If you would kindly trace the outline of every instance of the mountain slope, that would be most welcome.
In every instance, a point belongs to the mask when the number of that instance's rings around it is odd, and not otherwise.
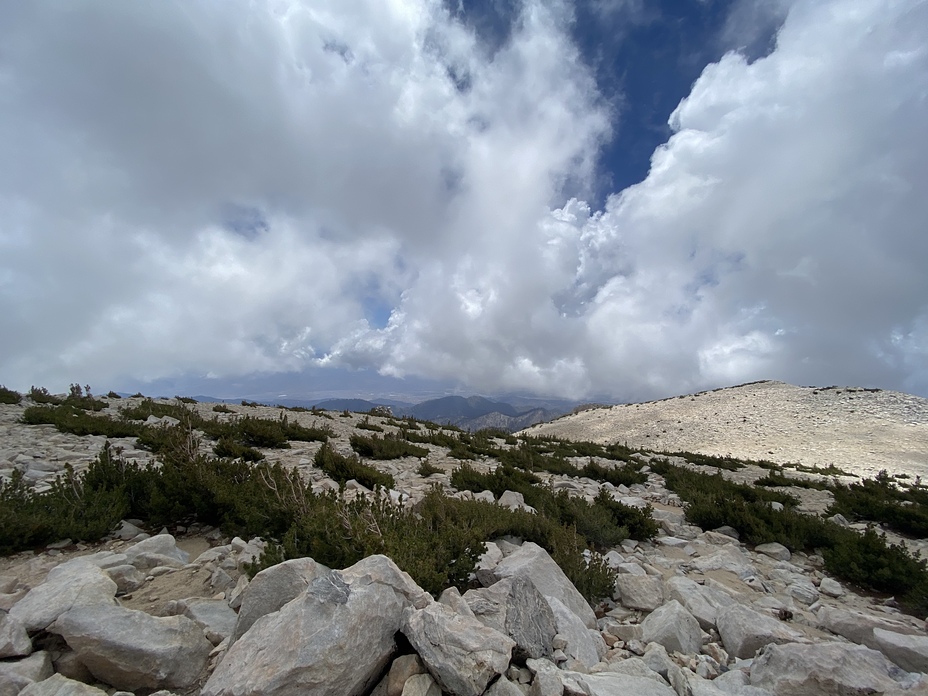
[[[591,409],[527,429],[526,433],[605,443],[617,442],[660,451],[686,451],[818,466],[835,465],[847,471],[872,476],[882,469],[928,478],[928,399],[896,392],[847,387],[802,387],[768,381],[671,398],[654,402]]]

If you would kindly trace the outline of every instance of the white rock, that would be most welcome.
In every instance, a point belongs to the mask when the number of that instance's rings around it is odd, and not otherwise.
[[[147,576],[134,566],[129,564],[126,564],[105,568],[105,571],[116,584],[119,593],[128,593],[133,592],[145,584]]]
[[[586,628],[585,624],[559,600],[553,597],[547,597],[548,603],[553,611],[556,622],[557,634],[566,639],[566,646],[563,650],[569,658],[576,659],[588,669],[597,664],[606,651],[606,646],[600,634],[596,631]]]
[[[801,603],[807,605],[811,605],[819,600],[819,592],[811,582],[807,580],[800,580],[789,585],[787,589],[788,594]]]
[[[443,696],[440,688],[429,674],[418,674],[412,676],[405,682],[401,696]]]
[[[179,568],[188,563],[189,555],[177,547],[174,537],[169,534],[160,534],[148,538],[135,544],[124,551],[130,564],[141,570],[151,569],[160,566],[166,566]]]
[[[32,683],[20,692],[20,696],[106,696],[106,692],[101,689],[70,679],[59,674],[55,674],[47,679]]]
[[[703,586],[688,578],[681,576],[675,576],[666,581],[664,587],[664,593],[666,598],[677,600],[695,617],[702,629],[707,631],[716,626],[716,618],[718,610],[736,602],[731,596],[720,590]]]
[[[6,611],[0,610],[0,658],[21,657],[29,655],[33,649],[31,641],[24,626],[15,618],[8,615]]]
[[[692,560],[687,562],[689,566],[704,573],[717,570],[725,570],[740,575],[745,572],[755,572],[749,558],[735,545],[728,545],[709,555]]]
[[[779,561],[789,561],[791,557],[791,552],[782,544],[775,542],[771,542],[758,545],[753,549],[757,552]]]
[[[879,644],[874,636],[874,629],[878,628],[896,633],[911,634],[917,633],[915,629],[879,616],[827,606],[821,607],[816,614],[820,627],[854,642],[874,649],[879,650]]]
[[[821,580],[819,587],[820,592],[830,597],[837,598],[843,596],[845,593],[843,586],[832,578],[826,577]]]
[[[443,689],[458,696],[479,696],[496,675],[504,673],[508,666],[515,643],[512,639],[472,618],[461,615],[437,602],[410,613],[403,627],[403,631],[429,671]]]
[[[575,672],[566,672],[561,679],[568,678],[572,679],[582,687],[586,687],[584,692],[592,696],[676,696],[674,690],[669,687],[649,678],[613,672],[602,672],[595,674],[583,674]]]
[[[0,696],[15,696],[24,688],[33,682],[38,682],[48,678],[53,674],[53,667],[51,657],[47,651],[38,651],[23,659],[12,661],[0,661]]]
[[[231,635],[237,622],[237,615],[224,599],[191,598],[184,601],[184,608],[183,615],[195,622],[207,631],[207,635],[213,643],[217,643]]]
[[[550,655],[553,651],[553,641],[557,628],[551,602],[560,602],[556,599],[546,600],[529,580],[521,576],[501,580],[487,588],[468,590],[462,597],[470,613],[484,624],[512,638],[516,643],[515,654],[517,658],[537,658]],[[565,608],[585,632],[586,626],[574,615]],[[443,602],[454,608],[454,603]]]
[[[779,696],[801,696],[819,694],[851,695],[866,694],[880,694],[900,688],[901,684],[909,675],[894,665],[880,653],[863,646],[831,642],[809,645],[798,644],[768,645],[754,661],[750,673],[751,685],[767,689]]]
[[[702,643],[702,632],[698,622],[677,600],[671,600],[650,613],[641,624],[642,630],[642,640],[647,643],[654,642],[661,644],[670,652],[674,651],[690,655],[699,653]]]
[[[403,609],[410,606],[409,599],[389,583],[378,581],[376,567],[393,562],[382,556],[373,556],[340,573],[333,571],[312,580],[305,591],[276,611],[261,618],[229,649],[201,692],[203,696],[285,696],[296,693],[313,693],[333,696],[366,692],[384,669],[395,648],[394,636],[403,623]]]
[[[30,632],[34,632],[45,629],[62,614],[74,608],[98,605],[115,605],[116,585],[105,572],[92,563],[85,562],[78,558],[55,567],[48,574],[45,581],[31,590],[11,608],[9,614]]]
[[[753,657],[757,650],[771,643],[782,643],[793,642],[801,638],[800,634],[788,628],[778,620],[761,614],[739,604],[734,604],[717,611],[717,626],[726,650],[733,656],[744,659]]]
[[[289,560],[267,568],[256,574],[241,594],[240,608],[232,634],[232,642],[238,640],[261,617],[278,610],[285,604],[300,595],[315,578],[329,574],[329,569],[310,558],[298,558]]]
[[[160,618],[142,612],[111,605],[100,605],[74,609],[60,616],[49,630],[62,636],[81,661],[98,680],[118,688],[133,691],[139,689],[183,688],[191,686],[205,669],[212,646],[204,637],[201,628],[188,618],[179,616]]]
[[[663,589],[661,580],[655,577],[624,574],[616,575],[614,598],[621,602],[622,606],[632,609],[644,611],[652,611],[663,603]]]
[[[588,628],[596,628],[596,617],[591,607],[573,585],[564,573],[543,548],[531,542],[525,542],[520,548],[503,559],[493,571],[493,576],[498,580],[508,577],[523,576],[530,580],[542,595],[556,597],[581,619]]]
[[[879,650],[887,657],[900,667],[911,672],[928,672],[928,636],[920,635],[906,635],[877,628],[873,628],[873,635]]]

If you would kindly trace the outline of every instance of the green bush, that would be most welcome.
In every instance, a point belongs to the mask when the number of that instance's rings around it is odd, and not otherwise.
[[[21,422],[28,425],[52,424],[61,432],[69,433],[81,436],[88,435],[101,435],[111,438],[139,436],[144,426],[121,419],[116,419],[106,416],[94,415],[65,403],[57,406],[29,406],[24,409]]]
[[[28,394],[29,398],[36,403],[57,405],[61,404],[63,400],[49,393],[47,389],[43,387],[35,387],[33,384]]]
[[[372,490],[379,486],[390,489],[394,488],[395,482],[392,476],[362,463],[356,456],[346,457],[337,453],[330,444],[324,443],[314,456],[314,465],[335,481],[342,485],[352,479]]]
[[[235,411],[223,404],[217,404],[212,407],[212,411],[218,413],[227,413],[225,414],[235,413]]]
[[[417,475],[424,478],[438,473],[442,473],[442,469],[432,464],[426,459],[420,465],[417,470]]]
[[[363,419],[356,424],[356,428],[363,430],[371,431],[376,432],[383,432],[384,428],[376,424],[372,424],[369,419],[366,415]]]
[[[360,456],[378,460],[390,460],[409,456],[414,457],[427,457],[430,450],[412,444],[405,440],[395,436],[389,435],[382,437],[376,436],[368,437],[352,434],[349,439],[350,445]]]
[[[251,462],[257,462],[265,458],[264,454],[255,449],[226,438],[220,438],[217,443],[213,448],[214,453],[219,457],[235,459],[240,459]]]
[[[0,404],[19,404],[22,399],[22,395],[17,391],[9,389],[2,385],[0,385]]]
[[[107,398],[114,399],[120,399],[122,398],[119,394],[114,391],[111,390],[106,394]]]
[[[190,397],[176,396],[175,395],[175,399],[185,404],[196,404],[199,402],[195,399]]]

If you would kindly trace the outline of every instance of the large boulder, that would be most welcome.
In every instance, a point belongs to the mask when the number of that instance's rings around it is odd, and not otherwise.
[[[726,545],[725,547],[710,554],[688,562],[689,566],[704,573],[711,571],[725,570],[739,575],[756,572],[749,558],[736,545]]]
[[[25,628],[20,621],[8,615],[6,611],[0,610],[0,658],[20,657],[29,655],[32,651],[32,644]]]
[[[663,646],[670,652],[674,651],[689,655],[698,654],[702,645],[702,632],[698,622],[677,600],[671,600],[649,614],[641,624],[642,634],[642,639],[645,643],[656,642]]]
[[[816,614],[820,627],[854,642],[877,650],[881,649],[874,635],[874,629],[880,629],[896,633],[909,634],[917,634],[916,630],[909,626],[881,617],[861,612],[837,608],[825,605],[821,607]]]
[[[112,605],[99,605],[74,609],[61,615],[49,630],[62,636],[79,659],[98,680],[123,690],[185,688],[191,686],[205,669],[212,646],[205,638],[199,624],[183,616],[155,617],[143,612]]]
[[[202,690],[202,696],[296,696],[308,693],[320,696],[349,696],[366,692],[383,672],[395,647],[394,637],[402,624],[404,610],[410,602],[390,584],[376,581],[367,572],[348,572],[364,564],[370,567],[371,559],[365,559],[343,573],[331,571],[312,580],[304,592],[274,612],[259,618],[244,635],[232,645]],[[376,564],[393,562],[381,556],[374,557]]]
[[[703,586],[691,579],[681,576],[675,576],[665,582],[664,591],[665,597],[678,601],[691,614],[695,617],[702,629],[707,631],[716,626],[717,613],[721,608],[732,605],[735,601],[731,596],[720,590]]]
[[[596,628],[596,617],[590,606],[564,573],[543,548],[531,542],[525,542],[518,550],[510,554],[498,563],[491,573],[493,581],[519,576],[529,579],[542,595],[556,597],[581,619],[588,628]]]
[[[38,682],[34,682],[21,691],[19,696],[106,696],[106,692],[101,689],[67,678],[60,674],[55,674],[50,677]]]
[[[521,576],[503,579],[489,587],[470,590],[465,593],[463,598],[473,615],[484,624],[511,637],[516,643],[515,654],[517,658],[537,658],[551,655],[553,651],[552,642],[557,630],[555,618],[550,605],[529,580]]]
[[[128,563],[139,569],[148,569],[160,566],[181,567],[187,563],[190,555],[178,548],[174,537],[169,534],[160,534],[141,541],[128,548],[123,552],[128,559]]]
[[[878,648],[882,653],[896,664],[906,670],[914,672],[928,672],[928,636],[920,635],[907,635],[878,628],[873,628],[873,635]]]
[[[899,688],[908,675],[880,653],[863,646],[832,642],[815,644],[768,645],[755,660],[750,672],[751,685],[769,690],[778,696],[855,696],[867,694],[882,694]]]
[[[508,668],[515,642],[507,636],[485,625],[475,618],[462,615],[439,603],[435,602],[422,609],[410,612],[402,631],[419,655],[428,670],[443,689],[455,696],[478,696],[483,693],[491,680]]]
[[[45,581],[31,590],[11,608],[9,615],[21,624],[30,632],[44,630],[62,614],[76,608],[101,605],[115,606],[116,583],[112,581],[105,571],[91,563],[76,559],[55,567],[48,574]]]
[[[238,640],[261,617],[276,611],[288,602],[300,595],[315,578],[329,574],[329,569],[310,558],[300,558],[286,561],[263,570],[254,576],[242,593],[240,608],[232,634],[232,641]]]
[[[358,582],[365,585],[374,583],[389,587],[402,596],[407,603],[418,609],[423,608],[434,601],[431,596],[415,583],[409,574],[401,570],[389,557],[382,555],[372,555],[341,571],[341,575],[345,581],[352,585]]]
[[[644,575],[620,574],[616,576],[614,596],[624,607],[631,609],[650,612],[654,610],[663,603],[663,591],[661,578]]]
[[[567,642],[564,652],[570,657],[580,662],[588,669],[597,663],[607,651],[607,646],[598,631],[586,628],[585,624],[557,598],[549,597],[547,599],[555,616],[557,631]]]
[[[757,650],[771,643],[779,644],[792,642],[801,639],[801,635],[775,619],[738,604],[734,604],[719,611],[717,617],[717,627],[725,648],[734,657],[745,659],[753,657]]]

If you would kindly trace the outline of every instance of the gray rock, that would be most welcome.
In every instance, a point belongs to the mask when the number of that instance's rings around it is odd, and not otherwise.
[[[753,657],[757,650],[771,643],[781,644],[795,641],[801,638],[800,634],[788,628],[778,620],[760,613],[738,604],[734,604],[719,611],[717,617],[717,627],[726,650],[732,656],[744,659]]]
[[[241,594],[241,605],[231,637],[233,642],[241,638],[259,618],[278,610],[288,602],[300,595],[315,578],[329,574],[329,569],[310,558],[300,558],[286,561],[263,570],[256,575]]]
[[[9,616],[6,611],[0,610],[0,658],[21,657],[29,655],[33,650],[31,641],[22,623],[15,618]]]
[[[509,577],[521,576],[530,580],[542,595],[556,597],[581,619],[588,628],[596,628],[596,618],[592,609],[583,597],[572,584],[561,569],[541,547],[531,542],[525,542],[520,548],[503,559],[493,570],[493,576],[497,581]]]
[[[426,672],[425,668],[420,659],[416,654],[400,656],[394,660],[387,675],[386,679],[385,696],[400,696],[403,692],[404,686],[409,678],[418,674],[422,674]]]
[[[647,575],[646,571],[640,564],[632,562],[625,562],[617,564],[616,568],[617,574],[631,575],[643,577]]]
[[[843,596],[845,592],[843,586],[838,582],[831,578],[826,577],[821,580],[819,588],[820,592],[825,595],[830,597],[837,598]]]
[[[642,640],[647,643],[654,642],[661,644],[669,651],[674,651],[690,655],[698,654],[702,644],[702,632],[698,622],[677,600],[671,600],[649,614],[642,623]]]
[[[261,617],[239,640],[232,644],[202,690],[202,696],[287,696],[298,693],[312,693],[321,696],[336,696],[366,692],[383,671],[395,647],[394,636],[402,624],[403,612],[408,603],[404,595],[388,584],[374,581],[369,575],[354,578],[349,585],[336,570],[313,579],[304,592],[274,612]]]
[[[928,636],[920,635],[906,635],[877,628],[873,628],[873,636],[880,652],[900,667],[911,672],[928,672]]]
[[[404,572],[390,559],[383,555],[372,555],[341,571],[341,575],[344,580],[353,586],[358,583],[365,585],[372,584],[378,584],[388,586],[403,597],[410,605],[416,608],[422,608],[434,602],[431,596],[416,584],[408,573]]]
[[[503,554],[498,545],[493,542],[486,542],[485,547],[486,549],[479,559],[474,569],[474,573],[478,580],[484,585],[491,585],[496,580],[491,573],[496,566],[503,558]]]
[[[410,613],[402,630],[429,671],[443,689],[457,696],[480,696],[492,679],[505,671],[508,666],[515,643],[512,639],[472,618],[463,616],[437,602]]]
[[[437,601],[447,606],[456,612],[469,616],[475,617],[475,614],[457,588],[453,586],[443,590]]]
[[[154,568],[160,566],[181,567],[189,561],[189,555],[177,547],[174,537],[169,534],[160,534],[140,541],[124,551],[130,564],[141,570]]]
[[[789,561],[791,558],[791,552],[783,545],[776,542],[771,542],[758,545],[753,549],[757,552],[779,561]]]
[[[401,693],[401,696],[442,696],[441,690],[432,677],[428,674],[417,674],[412,676],[407,680]]]
[[[38,682],[48,678],[53,674],[53,666],[50,654],[45,651],[38,651],[23,659],[12,661],[0,661],[0,696],[16,696],[23,689],[33,682]]]
[[[132,691],[139,689],[183,688],[191,686],[205,669],[212,647],[197,624],[186,617],[176,616],[162,618],[110,604],[78,608],[61,615],[49,630],[62,636],[81,661],[97,679],[112,686]]]
[[[755,572],[749,558],[735,545],[727,545],[721,549],[707,556],[701,557],[688,562],[689,566],[704,573],[709,571],[724,570],[740,575],[745,572]]]
[[[485,696],[525,696],[518,686],[504,677],[500,677],[497,681],[492,684],[489,689],[485,692]]]
[[[854,642],[874,649],[879,650],[879,644],[874,636],[874,629],[878,628],[896,633],[911,634],[917,633],[913,628],[874,615],[827,606],[822,606],[816,614],[820,627]]]
[[[880,653],[863,646],[831,642],[810,645],[791,644],[767,646],[754,661],[750,672],[751,685],[767,689],[778,696],[811,696],[822,694],[857,696],[867,694],[880,694],[900,688],[900,684],[909,675],[894,665]]]
[[[603,671],[616,672],[633,676],[652,679],[666,686],[668,683],[658,672],[651,669],[641,657],[631,657],[608,663],[608,669]]]
[[[577,660],[588,669],[597,663],[605,653],[607,649],[604,641],[599,633],[586,628],[582,621],[559,600],[553,597],[547,598],[554,615],[558,635],[566,639],[566,645],[564,651],[568,657]]]
[[[735,603],[734,599],[727,594],[720,590],[703,586],[688,578],[681,576],[676,576],[666,581],[664,585],[664,594],[666,598],[675,600],[681,603],[686,610],[695,617],[702,629],[707,631],[715,627],[718,610]]]
[[[620,574],[616,576],[614,597],[625,607],[632,609],[644,611],[653,611],[663,603],[663,590],[661,578],[635,575]]]
[[[801,603],[807,605],[811,605],[819,600],[819,592],[810,581],[803,579],[789,585],[787,589],[788,594]]]
[[[564,676],[570,678],[583,687],[589,696],[659,696],[676,696],[674,690],[669,687],[649,678],[636,676],[614,672],[603,672],[595,674],[583,674],[575,672],[566,672]]]
[[[516,644],[514,655],[519,659],[545,657],[553,652],[552,641],[557,630],[554,614],[550,605],[529,580],[521,575],[501,580],[489,587],[467,591],[463,598],[472,614],[484,624],[512,638]]]
[[[134,566],[127,564],[105,568],[105,571],[116,584],[119,593],[128,593],[133,592],[145,584],[147,576]]]
[[[185,606],[183,615],[194,621],[204,629],[212,642],[217,643],[231,635],[237,621],[237,616],[226,601],[220,599],[192,598],[184,601]]]
[[[55,674],[44,680],[32,683],[20,692],[20,696],[106,696],[106,692],[101,689],[68,678],[59,674]]]
[[[95,565],[78,558],[55,567],[48,574],[45,581],[31,590],[11,608],[9,615],[19,622],[30,632],[44,630],[62,614],[74,608],[98,605],[114,605],[117,586],[106,573]]]

